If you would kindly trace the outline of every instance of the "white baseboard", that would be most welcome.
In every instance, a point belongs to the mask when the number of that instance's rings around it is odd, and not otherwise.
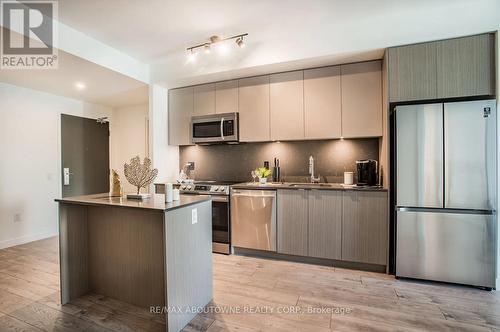
[[[11,239],[0,241],[0,249],[2,249],[27,243],[47,238],[55,236],[59,235],[58,234],[57,232],[44,232],[42,233],[41,233],[30,235],[23,236],[12,239]]]

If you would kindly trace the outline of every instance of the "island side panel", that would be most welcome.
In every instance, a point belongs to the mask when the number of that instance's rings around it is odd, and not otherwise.
[[[165,306],[164,252],[163,211],[155,210],[112,207],[88,206],[89,232],[89,283],[93,292],[149,309],[150,306]]]
[[[88,234],[87,207],[82,205],[76,205],[59,203],[59,225],[60,267],[61,301],[62,305],[89,292],[88,267]]]
[[[211,200],[165,212],[166,245],[167,303],[169,308],[178,307],[185,309],[189,307],[204,307],[213,299],[212,263],[212,213]],[[180,331],[196,316],[196,312],[187,312],[181,313],[170,313],[167,318],[168,332]],[[193,224],[193,212],[196,208],[197,222]]]

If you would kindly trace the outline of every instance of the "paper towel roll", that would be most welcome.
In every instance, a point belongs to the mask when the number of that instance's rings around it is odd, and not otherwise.
[[[173,184],[171,183],[166,183],[165,186],[165,200],[168,204],[169,203],[173,201]]]

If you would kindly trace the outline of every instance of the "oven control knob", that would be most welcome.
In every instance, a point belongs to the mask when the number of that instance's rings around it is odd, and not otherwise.
[[[219,189],[219,187],[217,186],[213,186],[211,189],[211,191],[218,191]]]
[[[185,190],[187,188],[185,187],[187,186],[184,185],[180,186],[181,191],[182,190]]]
[[[191,184],[190,186],[189,184],[187,187],[187,190],[191,190],[192,188]]]

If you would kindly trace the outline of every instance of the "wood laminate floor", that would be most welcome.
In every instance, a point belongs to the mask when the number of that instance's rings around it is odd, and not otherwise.
[[[183,331],[428,331],[500,331],[500,297],[497,292],[489,292],[467,287],[421,282],[396,280],[388,275],[328,267],[236,256],[214,255],[214,300],[211,307],[200,313]],[[57,237],[14,247],[0,250],[0,331],[165,331],[165,320],[159,315],[154,315],[143,309],[92,293],[63,307],[59,303],[59,274]]]

